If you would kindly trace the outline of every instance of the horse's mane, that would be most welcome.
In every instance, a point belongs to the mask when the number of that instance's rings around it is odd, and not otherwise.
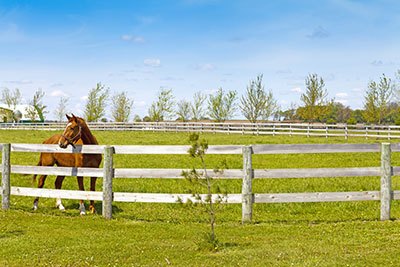
[[[98,144],[98,142],[94,135],[91,132],[88,126],[83,118],[77,117],[78,123],[81,127],[82,141],[87,144]]]

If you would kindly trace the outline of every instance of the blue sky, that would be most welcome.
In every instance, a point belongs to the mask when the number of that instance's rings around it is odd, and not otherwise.
[[[50,118],[61,96],[69,96],[69,110],[82,116],[87,92],[99,82],[109,87],[111,93],[125,91],[134,99],[133,113],[143,116],[161,88],[172,88],[177,101],[183,99],[191,100],[194,93],[200,91],[209,94],[221,87],[225,90],[236,90],[240,95],[245,92],[247,84],[259,74],[263,74],[265,87],[272,91],[282,108],[288,108],[291,103],[300,104],[300,94],[305,90],[304,81],[308,73],[316,73],[324,79],[330,97],[354,108],[362,108],[363,96],[369,81],[378,79],[384,73],[391,78],[400,67],[400,2],[396,0],[316,0],[299,1],[293,0],[270,1],[258,0],[209,0],[87,1],[65,0],[10,1],[0,0],[0,88],[20,89],[26,102],[39,87],[46,92],[45,103],[50,111],[46,118]]]

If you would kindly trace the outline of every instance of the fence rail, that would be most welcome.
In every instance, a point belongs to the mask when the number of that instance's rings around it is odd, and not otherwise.
[[[92,122],[87,124],[93,130],[105,131],[109,130],[116,131],[141,131],[164,132],[198,132],[235,134],[270,135],[274,136],[276,135],[305,136],[310,137],[314,136],[325,137],[342,137],[346,139],[353,137],[373,138],[396,139],[400,139],[400,126],[392,125],[369,125],[359,124],[355,125],[339,124],[300,123],[281,123],[277,122],[261,123],[229,122],[220,123],[208,122],[129,122],[119,123],[115,122],[99,123]],[[0,123],[0,129],[41,130],[61,130],[65,128],[65,123],[48,122],[42,123]]]
[[[224,170],[224,172],[216,174],[210,170],[215,179],[242,179],[242,194],[228,194],[223,197],[223,203],[242,203],[242,219],[243,223],[252,221],[253,203],[321,202],[344,201],[358,201],[381,200],[381,220],[386,220],[390,218],[390,204],[392,200],[400,199],[400,191],[391,191],[391,175],[400,175],[400,167],[392,167],[390,158],[391,152],[400,152],[400,144],[331,144],[289,145],[261,145],[247,146],[231,145],[209,146],[208,154],[242,154],[243,160],[243,169]],[[2,156],[2,184],[1,189],[3,209],[10,209],[10,195],[21,196],[97,200],[103,202],[103,216],[110,219],[112,215],[112,202],[176,203],[190,201],[194,202],[199,201],[190,194],[180,194],[113,192],[112,187],[113,179],[132,178],[151,178],[184,179],[181,175],[182,170],[176,169],[151,169],[113,168],[113,159],[115,154],[186,154],[189,146],[97,146],[91,145],[71,147],[62,150],[56,145],[32,144],[1,144]],[[278,169],[252,169],[252,154],[321,153],[381,152],[381,167],[345,168]],[[381,176],[381,191],[344,192],[288,193],[253,193],[252,184],[254,179],[314,178],[335,177],[356,177],[359,176]],[[59,167],[24,166],[10,164],[10,152],[90,153],[104,154],[104,165],[103,169],[91,168]],[[42,189],[11,186],[10,173],[21,174],[36,174],[78,176],[94,176],[103,178],[103,192],[95,192],[67,190]],[[206,195],[202,195],[202,201],[206,199]],[[221,197],[213,194],[213,198]]]

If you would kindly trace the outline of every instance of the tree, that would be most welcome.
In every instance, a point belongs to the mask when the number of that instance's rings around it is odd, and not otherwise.
[[[14,110],[15,110],[17,105],[20,104],[21,100],[22,99],[21,94],[18,88],[14,89],[14,91],[10,91],[8,88],[4,88],[2,91],[1,96],[2,94],[1,101],[4,103],[10,108],[11,108]]]
[[[193,97],[193,101],[191,104],[191,112],[192,118],[194,121],[198,121],[202,119],[203,118],[205,114],[204,107],[204,103],[207,98],[208,97],[204,94],[200,92],[196,92]]]
[[[364,111],[360,109],[356,109],[351,112],[351,116],[350,117],[347,121],[348,124],[352,124],[361,123],[365,122],[364,117],[363,115]]]
[[[253,123],[257,122],[260,119],[267,119],[276,111],[278,106],[276,101],[273,96],[272,91],[266,92],[262,83],[263,75],[259,74],[256,79],[257,80],[252,80],[247,88],[246,94],[241,97],[240,102],[240,108],[242,112],[246,119]]]
[[[57,121],[61,122],[62,121],[65,119],[65,115],[67,112],[68,100],[70,100],[66,97],[60,97],[60,99],[56,108],[54,112],[55,118],[56,116]]]
[[[44,114],[48,112],[44,110],[48,107],[42,103],[45,92],[41,90],[43,89],[38,89],[35,93],[32,100],[30,102],[29,100],[29,105],[26,109],[27,116],[31,121],[35,121],[39,116],[39,120],[43,122],[45,119]]]
[[[368,88],[366,91],[364,98],[364,117],[367,123],[371,123],[380,124],[384,122],[389,112],[388,106],[391,99],[393,95],[394,86],[390,78],[386,77],[384,73],[380,79],[379,83],[372,81],[368,84]]]
[[[283,112],[280,105],[277,105],[276,109],[275,110],[272,115],[273,117],[273,121],[280,121],[282,120]]]
[[[282,113],[281,116],[282,116],[284,121],[294,121],[299,119],[296,112],[297,111],[297,107],[295,103],[292,102],[287,110],[280,112]]]
[[[399,103],[395,102],[390,102],[388,105],[388,113],[385,121],[390,124],[394,124],[399,125],[400,121],[400,115],[399,113],[400,107]]]
[[[397,101],[400,101],[400,68],[395,74],[395,81],[393,83],[393,94]]]
[[[349,106],[344,106],[342,103],[338,102],[332,102],[329,106],[328,112],[326,114],[322,120],[322,121],[330,124],[337,123],[346,123],[350,118],[352,110],[351,110]]]
[[[177,110],[178,120],[182,121],[183,122],[189,121],[191,112],[191,105],[189,101],[185,100],[182,100],[177,103]]]
[[[113,118],[114,121],[119,122],[128,122],[133,104],[133,100],[132,100],[127,96],[127,92],[123,92],[119,93],[115,93],[112,98],[111,110],[111,114]]]
[[[216,214],[216,205],[224,201],[224,195],[220,194],[222,190],[218,185],[215,191],[218,191],[216,198],[213,198],[213,187],[214,189],[213,180],[208,174],[205,157],[206,152],[208,148],[208,142],[204,139],[199,139],[199,134],[193,133],[188,137],[191,145],[188,151],[191,158],[200,160],[201,171],[197,171],[195,167],[188,171],[182,171],[182,176],[193,185],[192,193],[195,198],[200,204],[204,204],[209,217],[210,233],[206,235],[205,242],[200,248],[215,251],[218,249],[220,244],[215,234]],[[214,170],[215,173],[223,173],[223,169],[227,168],[226,160],[223,160]],[[205,198],[201,196],[200,192],[204,190],[205,187],[207,193]]]
[[[141,117],[137,114],[135,114],[133,120],[135,122],[141,122],[142,121]]]
[[[229,91],[225,93],[222,88],[219,88],[215,95],[210,94],[208,100],[208,110],[210,118],[218,122],[223,122],[233,117],[236,110],[235,104],[237,93],[236,91]]]
[[[149,109],[149,116],[152,122],[153,121],[163,121],[164,119],[168,119],[173,113],[173,108],[175,104],[174,99],[174,97],[172,93],[172,89],[168,89],[162,88],[159,92],[156,101],[152,103],[151,107]]]
[[[29,118],[30,122],[31,120],[32,122],[37,120],[38,115],[36,110],[33,106],[29,105],[30,106],[27,106],[25,110],[26,114],[26,117]]]
[[[327,105],[328,104],[327,97],[328,94],[325,88],[325,84],[323,79],[319,78],[317,74],[309,74],[305,81],[306,87],[306,92],[301,95],[301,100],[304,105],[298,109],[298,115],[303,119],[309,121],[316,121],[321,119],[328,112]]]
[[[96,122],[100,120],[105,114],[105,111],[108,97],[109,89],[100,83],[97,83],[95,88],[92,88],[89,92],[87,100],[85,107],[84,115],[87,121],[90,122]]]

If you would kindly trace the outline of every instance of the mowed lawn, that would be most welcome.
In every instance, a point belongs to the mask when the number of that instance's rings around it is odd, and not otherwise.
[[[254,224],[241,225],[241,205],[218,205],[216,232],[221,247],[215,252],[202,250],[200,245],[208,228],[207,216],[201,207],[184,204],[113,203],[113,220],[108,221],[101,218],[101,202],[95,203],[98,213],[94,215],[79,216],[77,200],[64,200],[67,211],[62,213],[55,208],[55,199],[41,199],[38,212],[31,211],[33,199],[29,197],[12,197],[10,211],[0,211],[0,266],[213,266],[398,266],[400,234],[400,206],[398,201],[393,202],[391,221],[379,222],[379,201],[335,203],[256,204],[254,208]],[[253,168],[303,168],[380,166],[380,153],[347,153],[341,154],[259,155],[253,155]],[[255,193],[320,192],[379,190],[379,177],[350,177],[346,178],[254,180]],[[203,134],[210,144],[279,144],[302,143],[378,143],[387,141],[372,139],[316,138],[281,136],[258,136],[215,134]],[[188,144],[188,133],[122,132],[98,132],[94,133],[101,144],[126,144],[155,145]],[[199,165],[186,155],[116,155],[114,167],[139,168],[173,168],[184,169]],[[129,192],[190,193],[190,185],[186,180],[160,179],[115,179],[114,191]],[[0,143],[39,143],[56,132],[46,131],[15,131],[1,130]],[[211,169],[221,160],[226,160],[228,167],[234,169],[243,168],[241,155],[208,155],[205,160]],[[39,155],[35,153],[14,153],[11,158],[12,164],[36,165]],[[241,193],[241,180],[223,180],[214,183],[228,193]],[[31,176],[12,175],[12,186],[35,186]],[[67,177],[62,188],[77,190],[76,179]],[[400,166],[400,153],[392,153],[393,165]],[[49,176],[46,182],[46,188],[54,188],[54,176]],[[398,177],[393,177],[393,190],[399,190],[400,185]],[[97,190],[101,190],[102,183],[99,178]]]

